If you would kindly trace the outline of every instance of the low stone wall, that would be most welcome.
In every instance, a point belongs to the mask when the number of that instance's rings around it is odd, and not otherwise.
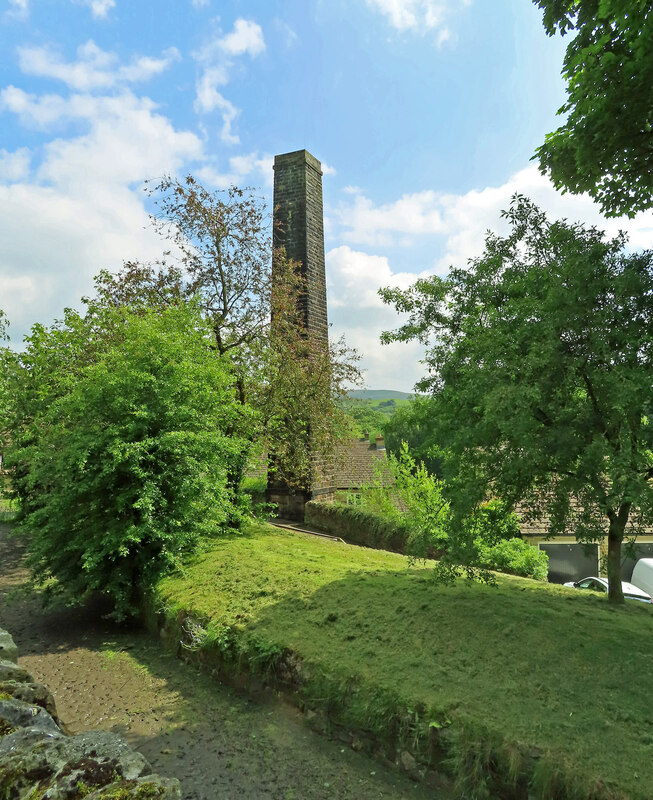
[[[181,800],[179,781],[152,774],[150,765],[141,754],[132,750],[121,736],[110,732],[93,731],[71,736],[67,734],[57,716],[54,699],[47,688],[34,682],[33,677],[17,665],[18,652],[10,633],[0,628],[0,797],[15,800],[115,800]]]

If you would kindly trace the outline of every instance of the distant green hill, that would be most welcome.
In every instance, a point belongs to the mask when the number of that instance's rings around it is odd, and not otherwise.
[[[392,390],[357,389],[348,391],[348,396],[355,399],[379,400],[396,399],[401,399],[410,400],[414,399],[415,395],[410,393]]]

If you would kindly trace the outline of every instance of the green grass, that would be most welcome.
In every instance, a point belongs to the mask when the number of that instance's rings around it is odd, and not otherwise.
[[[163,579],[158,590],[171,618],[184,610],[201,622],[195,644],[239,652],[255,669],[257,657],[269,667],[282,652],[292,651],[302,659],[306,695],[311,705],[321,704],[345,724],[381,732],[392,727],[405,741],[412,736],[419,751],[419,739],[444,726],[451,732],[446,740],[462,777],[484,772],[487,765],[517,774],[535,764],[536,797],[619,797],[648,800],[653,796],[653,611],[641,603],[613,610],[602,598],[510,576],[498,576],[497,587],[460,583],[450,588],[433,585],[430,568],[409,565],[404,556],[339,544],[259,525],[243,535],[220,539],[188,566],[185,575]],[[476,789],[460,787],[466,797],[483,797],[480,778]],[[559,775],[564,775],[564,788],[555,789]]]

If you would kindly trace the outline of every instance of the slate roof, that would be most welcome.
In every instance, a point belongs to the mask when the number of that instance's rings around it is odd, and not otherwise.
[[[357,439],[343,444],[339,450],[335,474],[334,487],[339,490],[354,490],[372,482],[376,474],[377,465],[386,465],[381,474],[383,486],[389,486],[393,484],[394,480],[386,462],[386,449],[377,449],[376,444],[368,439]]]

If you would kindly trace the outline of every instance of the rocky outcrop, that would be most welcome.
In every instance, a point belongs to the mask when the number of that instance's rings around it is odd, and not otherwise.
[[[151,774],[151,767],[142,755],[132,750],[121,736],[110,732],[92,731],[73,736],[67,735],[57,716],[53,697],[47,688],[35,682],[29,674],[17,665],[17,649],[10,634],[0,628],[0,800],[129,800],[181,800],[179,781]]]

